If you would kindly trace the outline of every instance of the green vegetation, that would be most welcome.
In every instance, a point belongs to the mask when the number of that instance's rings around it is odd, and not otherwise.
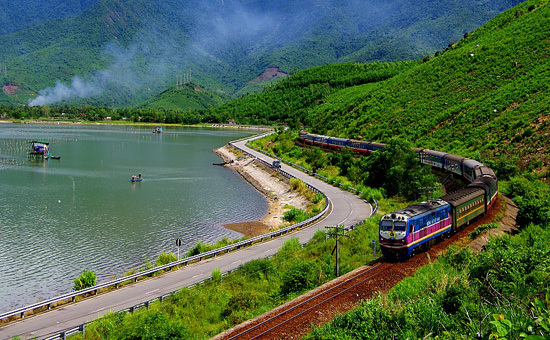
[[[498,228],[498,224],[496,223],[488,223],[490,224],[485,224],[478,227],[472,232],[471,232],[467,235],[473,240],[474,240],[487,230],[492,229]]]
[[[97,278],[95,272],[84,269],[82,272],[75,280],[74,278],[74,283],[73,290],[77,291],[80,290],[94,286],[96,284],[96,280]]]
[[[548,326],[550,297],[550,263],[547,258],[550,253],[550,229],[530,225],[518,235],[493,239],[487,245],[485,251],[475,255],[467,249],[451,249],[437,261],[418,270],[415,276],[403,280],[385,295],[368,300],[351,312],[337,318],[323,327],[314,330],[306,339],[349,339],[353,338],[384,339],[392,338],[407,339],[549,339],[550,330]]]
[[[336,240],[327,237],[324,231],[320,229],[304,248],[296,238],[288,240],[273,258],[255,260],[242,265],[239,270],[222,277],[218,269],[212,272],[212,279],[190,289],[185,288],[175,293],[161,302],[152,303],[148,309],[141,309],[132,314],[126,313],[111,313],[86,326],[85,336],[79,335],[72,337],[76,339],[95,339],[99,338],[120,339],[133,339],[138,333],[140,338],[168,338],[181,336],[186,339],[205,339],[248,319],[267,311],[299,295],[308,290],[334,278],[335,272],[335,257],[331,254]],[[354,239],[343,238],[340,242],[340,272],[345,273],[372,260],[372,253],[365,256],[364,247],[372,247],[371,240],[377,238],[377,220],[373,218],[349,233]]]
[[[229,99],[228,96],[220,95],[194,84],[186,84],[179,87],[169,89],[163,92],[151,99],[145,102],[141,105],[142,107],[172,111],[185,111],[189,114],[194,110],[196,118],[196,123],[202,121],[198,113],[211,108],[221,105]]]
[[[548,185],[550,154],[546,141],[550,128],[547,111],[550,106],[547,85],[550,81],[548,58],[550,7],[547,0],[527,0],[434,55],[413,62],[330,65],[308,69],[270,86],[264,91],[211,110],[205,114],[221,121],[231,118],[243,123],[286,123],[294,129],[294,133],[280,133],[256,142],[257,146],[346,186],[354,186],[366,196],[379,198],[380,215],[411,204],[405,198],[414,199],[414,187],[432,185],[434,178],[414,162],[410,145],[449,152],[479,160],[496,170],[503,189],[519,207],[518,222],[523,227],[517,235],[491,239],[482,252],[474,254],[467,249],[451,248],[436,261],[400,283],[387,294],[366,301],[358,308],[313,331],[309,339],[391,338],[406,339],[505,339],[510,338],[549,339],[550,263],[550,189]],[[275,257],[244,263],[240,269],[221,278],[221,273],[212,273],[213,279],[191,289],[182,289],[163,301],[131,314],[110,314],[87,327],[85,338],[133,339],[138,337],[204,339],[268,310],[334,277],[335,259],[331,254],[335,241],[319,230],[304,248],[296,239],[286,242]],[[295,145],[296,131],[304,126],[316,133],[388,143],[388,149],[363,159],[345,149],[339,153],[325,153],[318,148],[301,148]],[[342,238],[340,250],[340,270],[345,273],[371,260],[365,251],[378,236],[379,214],[350,233],[353,238]],[[198,243],[189,254],[205,252],[209,247]],[[278,51],[282,55],[292,47]],[[360,51],[347,53],[350,58]]]
[[[297,73],[260,93],[237,100],[212,110],[216,114],[231,116],[244,123],[284,122],[295,129],[305,126],[312,132],[326,135],[387,143],[394,136],[407,140],[414,146],[453,153],[478,160],[491,166],[502,180],[520,172],[538,170],[543,177],[550,163],[550,154],[546,140],[550,127],[547,113],[550,102],[547,86],[550,81],[547,53],[548,39],[550,28],[547,24],[550,10],[546,0],[530,0],[502,14],[434,56],[413,62],[329,65],[310,69]]]
[[[192,71],[192,80],[204,87],[232,95],[251,92],[259,88],[249,82],[270,66],[280,66],[285,73],[329,63],[342,62],[392,61],[420,58],[446,46],[450,39],[457,39],[507,8],[518,4],[521,0],[495,0],[488,3],[447,0],[436,2],[407,3],[400,0],[372,1],[319,2],[315,0],[291,1],[236,1],[233,6],[225,6],[223,2],[191,2],[179,0],[133,0],[65,1],[61,4],[39,4],[35,1],[25,0],[0,7],[0,47],[0,66],[7,66],[8,72],[0,72],[0,84],[13,82],[21,88],[13,95],[0,97],[2,103],[20,104],[36,97],[41,89],[55,86],[57,80],[69,86],[75,76],[103,89],[96,97],[66,99],[61,103],[122,107],[135,106],[175,85],[175,77]],[[169,107],[171,99],[164,97],[162,107]],[[175,104],[183,101],[172,96]]]

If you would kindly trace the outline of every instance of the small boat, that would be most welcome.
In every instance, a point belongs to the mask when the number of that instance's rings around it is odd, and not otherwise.
[[[51,159],[55,159],[59,160],[60,158],[60,156],[50,156]]]
[[[153,133],[162,133],[162,127],[158,126],[153,130]]]
[[[131,182],[141,182],[143,179],[141,174],[141,173],[137,175],[139,176],[132,175],[131,180]]]

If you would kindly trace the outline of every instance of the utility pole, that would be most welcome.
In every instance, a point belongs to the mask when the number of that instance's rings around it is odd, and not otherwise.
[[[339,237],[349,237],[349,235],[344,234],[346,230],[343,224],[338,226],[330,227],[325,227],[328,229],[335,229],[334,234],[329,234],[329,237],[335,237],[336,239],[336,243],[335,248],[332,253],[334,253],[335,250],[336,252],[336,277],[339,277]],[[340,231],[342,232],[340,235]]]

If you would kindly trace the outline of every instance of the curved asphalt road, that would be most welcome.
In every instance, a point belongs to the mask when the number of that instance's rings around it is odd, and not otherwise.
[[[108,312],[122,310],[202,281],[210,277],[213,270],[219,267],[222,273],[236,269],[242,264],[253,259],[263,258],[274,255],[287,239],[297,237],[301,243],[307,242],[318,229],[341,224],[350,226],[365,220],[370,216],[372,208],[367,202],[348,192],[341,190],[286,165],[281,163],[282,169],[323,191],[332,203],[332,211],[325,219],[305,229],[262,243],[257,244],[225,255],[209,259],[187,266],[182,269],[134,284],[73,304],[66,305],[43,314],[0,327],[0,339],[9,339],[18,335],[21,339],[30,338],[43,338],[91,321]],[[246,141],[233,143],[239,147],[245,149],[255,156],[271,163],[273,159],[246,147]]]

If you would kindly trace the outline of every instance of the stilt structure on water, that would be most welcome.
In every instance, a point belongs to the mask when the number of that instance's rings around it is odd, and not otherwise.
[[[46,159],[50,156],[49,151],[49,144],[48,142],[40,141],[31,141],[29,146],[28,155],[29,158],[34,158],[38,157]]]

